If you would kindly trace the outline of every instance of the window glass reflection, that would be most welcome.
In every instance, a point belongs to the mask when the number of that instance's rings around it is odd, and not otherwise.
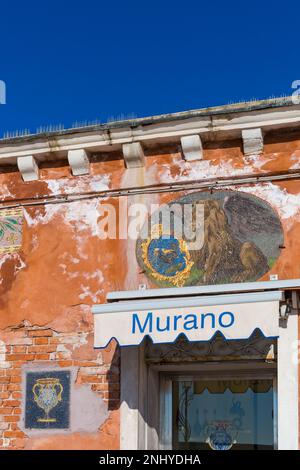
[[[274,445],[273,404],[273,380],[236,380],[181,381],[173,382],[173,447],[179,449],[211,449],[215,450],[244,449],[272,449]]]

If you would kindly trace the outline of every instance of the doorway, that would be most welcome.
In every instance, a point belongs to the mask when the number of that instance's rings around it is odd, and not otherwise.
[[[288,320],[289,328],[280,328],[280,335],[278,339],[265,338],[258,330],[249,339],[227,341],[218,333],[210,342],[190,342],[181,336],[173,344],[154,344],[150,341],[145,341],[141,346],[121,348],[121,422],[120,443],[121,449],[141,449],[145,450],[170,449],[181,446],[210,449],[208,437],[212,446],[222,445],[222,441],[213,438],[216,433],[218,438],[223,436],[226,444],[231,449],[247,448],[256,449],[271,448],[283,450],[288,449],[298,449],[298,363],[291,360],[298,335],[298,317],[292,314]],[[198,411],[199,424],[197,419],[197,408],[188,418],[193,432],[188,440],[178,433],[182,424],[173,420],[176,415],[175,402],[178,410],[180,392],[184,390],[175,381],[193,382],[188,391],[188,401],[192,390]],[[273,439],[261,437],[259,419],[249,422],[245,419],[246,413],[255,417],[255,406],[259,410],[263,399],[268,400],[268,409],[266,433],[269,437],[271,424],[273,431]],[[223,402],[227,400],[228,404],[225,416],[213,405],[213,400],[220,401],[220,396]],[[226,382],[228,392],[220,391],[220,387],[225,383],[217,384],[217,390],[205,383],[218,380]],[[210,396],[209,408],[202,402],[208,391],[214,396]],[[241,428],[247,426],[252,438],[246,440],[245,433]],[[204,410],[207,410],[207,421],[214,421],[210,428],[206,425]],[[227,421],[234,421],[236,430]],[[242,418],[242,426],[238,422],[238,417]],[[241,388],[236,391],[236,381]],[[253,381],[242,384],[242,380]],[[200,440],[197,436],[197,428],[200,435]]]

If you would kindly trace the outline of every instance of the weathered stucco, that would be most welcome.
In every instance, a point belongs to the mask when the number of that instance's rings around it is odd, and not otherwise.
[[[135,241],[117,240],[100,240],[98,230],[98,199],[92,198],[83,201],[50,203],[38,206],[29,205],[24,208],[23,237],[22,247],[19,252],[0,255],[0,447],[34,449],[115,449],[119,447],[119,351],[113,343],[104,352],[93,349],[93,320],[91,309],[92,304],[105,302],[106,293],[114,290],[137,289],[141,283],[150,288],[154,286],[136,262]],[[276,136],[266,140],[263,154],[245,158],[239,141],[206,144],[203,160],[189,163],[184,161],[178,148],[158,147],[147,155],[145,168],[126,170],[119,155],[91,162],[91,175],[74,178],[65,162],[40,169],[40,181],[24,183],[18,172],[10,171],[0,174],[0,191],[2,203],[27,202],[34,199],[60,195],[93,192],[104,192],[102,199],[118,208],[118,197],[105,194],[107,190],[198,181],[210,179],[288,172],[300,169],[300,139]],[[43,371],[52,366],[73,370],[74,390],[71,428],[66,432],[27,432],[22,423],[22,410],[24,399],[23,374],[27,364]],[[285,180],[226,187],[230,189],[255,195],[270,204],[279,217],[283,228],[284,242],[280,255],[273,266],[261,279],[269,280],[271,274],[277,274],[279,279],[300,278],[300,180]],[[167,203],[194,190],[187,190],[128,196],[128,202],[157,203]]]

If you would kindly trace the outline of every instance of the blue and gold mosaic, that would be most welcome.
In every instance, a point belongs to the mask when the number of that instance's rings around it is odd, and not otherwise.
[[[153,228],[150,238],[142,242],[141,246],[142,250],[142,256],[144,263],[157,281],[168,282],[176,286],[180,286],[184,284],[190,273],[193,263],[190,258],[190,254],[188,250],[186,242],[182,239],[178,239],[171,235],[164,234],[162,225],[158,225]]]
[[[25,428],[32,429],[64,429],[69,428],[70,402],[70,371],[46,371],[44,372],[28,372],[26,376],[26,390],[25,413]]]
[[[175,213],[176,223],[186,228],[186,224],[182,215],[185,211],[175,210],[187,204],[192,205],[202,204],[203,210],[203,219],[200,225],[193,214],[192,225],[194,233],[201,230],[204,241],[200,248],[193,249],[184,236],[184,229],[181,237],[173,235],[168,226],[156,221],[163,219],[158,213],[154,212],[141,231],[142,235],[137,241],[136,250],[137,260],[143,272],[153,283],[160,287],[173,287],[255,281],[259,279],[271,269],[276,262],[283,244],[283,232],[280,220],[276,212],[268,203],[252,194],[245,193],[241,191],[221,190],[213,193],[206,191],[192,193],[171,202],[166,207]],[[146,237],[144,234],[148,226],[153,227],[150,234]]]

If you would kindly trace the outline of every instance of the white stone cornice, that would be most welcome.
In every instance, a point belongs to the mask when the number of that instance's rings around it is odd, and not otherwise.
[[[273,130],[300,128],[300,105],[288,105],[290,106],[269,107],[252,110],[230,111],[225,106],[226,112],[214,114],[213,110],[204,112],[181,113],[153,118],[137,120],[131,124],[127,122],[90,129],[71,130],[51,135],[40,135],[0,142],[0,165],[16,164],[19,157],[33,156],[37,162],[57,160],[68,157],[68,152],[77,150],[88,153],[122,151],[129,144],[136,144],[136,149],[155,143],[179,143],[183,137],[200,136],[201,141],[212,139],[216,141],[221,140],[242,138],[243,131],[255,129],[261,129],[263,133]],[[142,165],[143,157],[139,149],[136,164]]]
[[[24,181],[29,181],[38,180],[39,176],[39,171],[37,163],[35,159],[32,155],[28,155],[28,156],[19,157],[17,160],[17,165],[20,172]]]
[[[139,142],[132,142],[134,143],[127,144],[123,144],[122,148],[125,164],[128,169],[132,168],[136,168],[143,167],[145,164],[145,158],[142,146]]]
[[[74,150],[70,150],[68,153],[68,161],[70,165],[72,172],[73,175],[76,176],[89,174],[89,159],[87,153],[84,149],[78,149]]]
[[[202,143],[199,135],[192,135],[188,136],[185,136],[181,137],[181,145],[183,154],[186,161],[190,161],[201,160],[203,157],[203,152]]]
[[[246,155],[257,155],[262,153],[264,147],[263,136],[261,128],[255,128],[253,129],[248,129],[242,130],[242,134],[244,153]]]

